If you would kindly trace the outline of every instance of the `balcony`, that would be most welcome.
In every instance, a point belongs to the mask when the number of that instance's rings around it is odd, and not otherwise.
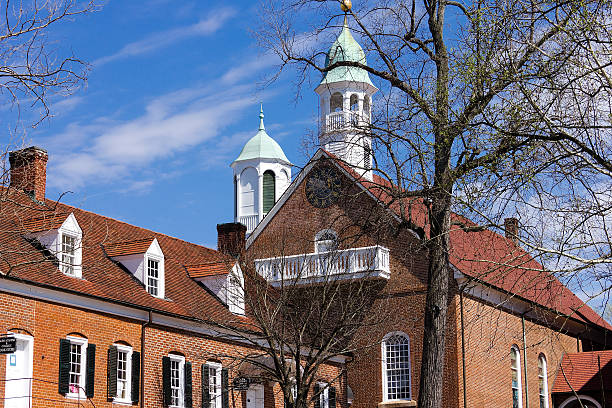
[[[273,285],[278,286],[283,282],[287,284],[297,284],[322,282],[329,278],[336,280],[366,278],[376,278],[389,279],[390,275],[389,256],[389,250],[381,246],[366,247],[318,253],[303,254],[291,256],[255,260],[255,266],[259,274]]]
[[[258,224],[258,215],[256,214],[254,215],[240,216],[238,222],[239,222],[247,227],[247,232],[245,233],[250,234],[255,229]]]
[[[362,126],[366,125],[366,119],[357,112],[351,111],[341,111],[337,112],[333,112],[325,116],[325,121],[324,132],[332,132],[337,131],[348,128]]]

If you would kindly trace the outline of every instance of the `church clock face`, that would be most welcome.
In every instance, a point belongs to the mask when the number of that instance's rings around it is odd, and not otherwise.
[[[324,166],[313,169],[308,175],[305,186],[305,190],[306,196],[311,205],[318,208],[325,208],[330,206],[337,201],[341,193],[341,178],[336,169],[332,167]]]

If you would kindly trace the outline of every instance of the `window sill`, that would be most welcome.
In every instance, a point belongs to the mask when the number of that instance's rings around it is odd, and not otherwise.
[[[378,408],[399,408],[412,407],[416,407],[417,405],[416,401],[412,400],[393,400],[389,401],[386,401],[378,403]]]
[[[72,393],[68,393],[64,394],[64,396],[69,399],[78,400],[83,400],[83,401],[87,400],[87,397],[84,395],[86,394]]]
[[[122,399],[115,398],[112,402],[113,404],[126,405],[133,405],[133,402],[130,400],[126,399]]]

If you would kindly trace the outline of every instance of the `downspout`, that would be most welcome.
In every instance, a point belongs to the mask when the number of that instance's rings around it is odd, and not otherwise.
[[[140,383],[140,407],[143,408],[145,407],[144,402],[145,394],[144,396],[145,388],[144,374],[145,364],[145,329],[151,324],[152,320],[152,313],[150,309],[148,312],[148,321],[144,322],[141,327],[141,360]]]
[[[522,319],[522,323],[523,345],[523,362],[525,385],[525,408],[529,408],[529,395],[528,388],[527,365],[527,361],[526,342],[525,319],[525,313],[521,314]]]
[[[462,362],[463,398],[463,408],[467,408],[467,400],[466,377],[466,369],[465,350],[465,346],[464,323],[464,318],[463,295],[463,291],[459,291],[460,299],[460,311],[461,333],[461,340]]]

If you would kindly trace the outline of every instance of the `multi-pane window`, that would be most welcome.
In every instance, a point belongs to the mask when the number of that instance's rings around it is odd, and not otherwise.
[[[318,385],[319,393],[320,391],[319,398],[319,407],[322,408],[329,408],[329,388],[328,384],[324,383],[319,383]]]
[[[389,335],[384,339],[382,344],[383,364],[383,389],[385,400],[402,400],[411,398],[410,375],[410,346],[408,336],[402,333],[394,333]]]
[[[209,395],[210,399],[209,408],[221,408],[221,365],[214,363],[208,363],[209,375]]]
[[[518,349],[516,346],[512,346],[510,355],[511,359],[512,388],[512,394],[513,408],[522,408],[521,388],[520,362],[520,354]]]
[[[75,269],[76,247],[76,237],[65,234],[62,234],[62,238],[61,263],[62,272],[69,275],[75,275]]]
[[[315,252],[320,253],[334,251],[338,250],[338,238],[336,233],[332,230],[323,230],[316,234],[315,241]]]
[[[170,382],[171,394],[170,405],[176,407],[183,407],[183,375],[182,373],[183,363],[181,359],[170,358]]]
[[[117,393],[116,398],[124,400],[128,398],[128,352],[124,350],[117,350]]]
[[[82,386],[82,366],[83,362],[82,355],[82,351],[83,345],[76,343],[70,343],[70,360],[69,383],[69,392],[77,395],[80,391]]]
[[[147,278],[146,285],[148,293],[154,296],[159,296],[159,261],[153,259],[147,258]]]
[[[540,408],[548,408],[548,395],[547,372],[547,367],[545,355],[541,354],[538,359],[538,371],[539,393],[539,404]]]

